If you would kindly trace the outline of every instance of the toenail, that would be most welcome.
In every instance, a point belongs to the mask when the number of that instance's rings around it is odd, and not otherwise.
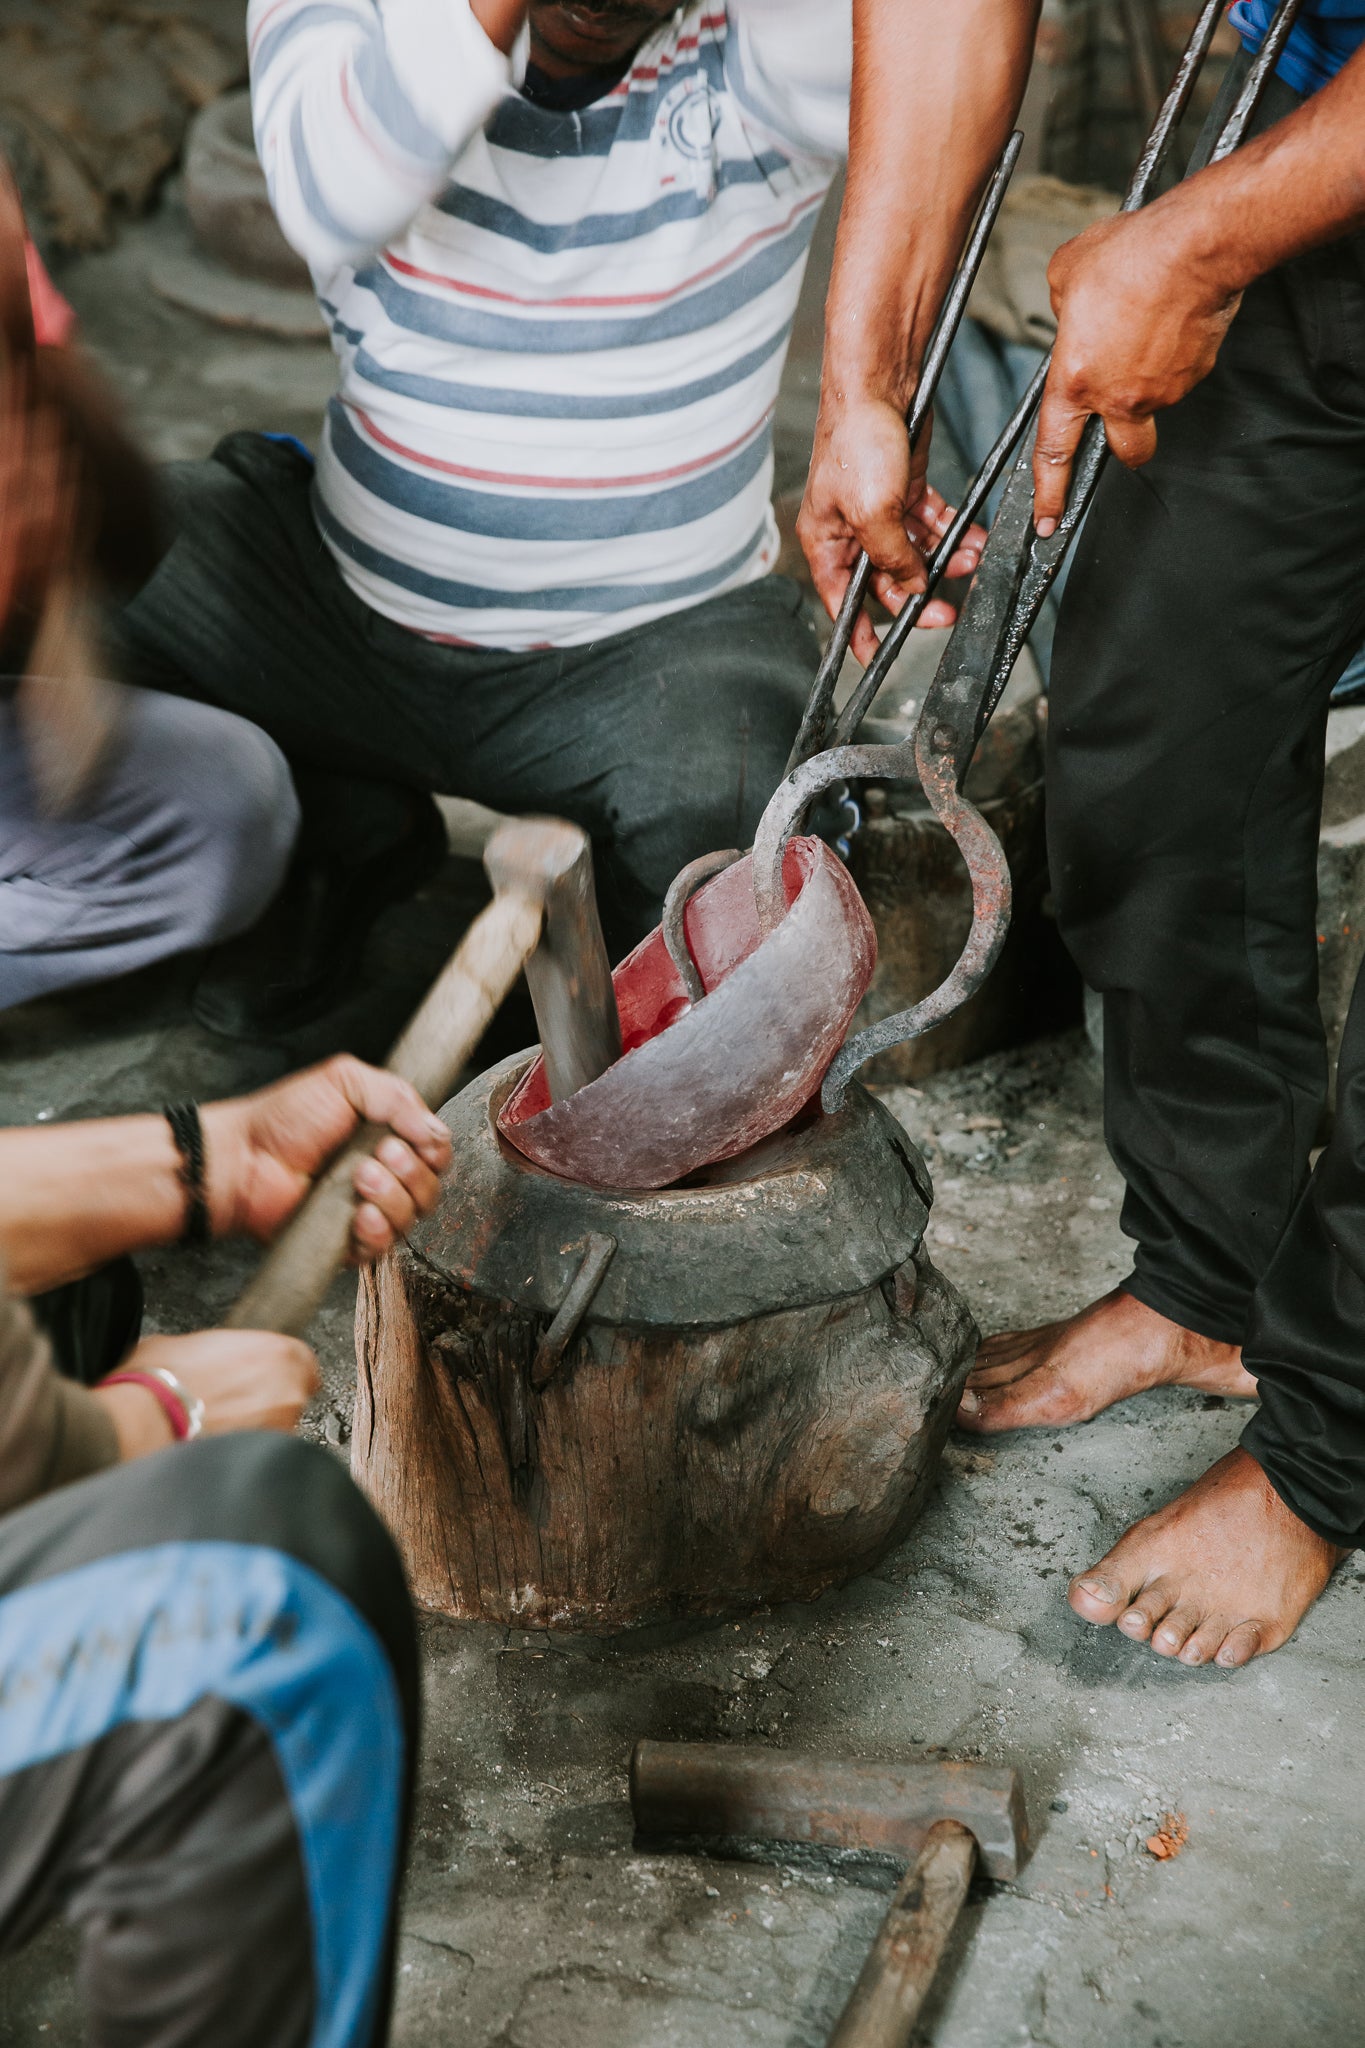
[[[1117,1601],[1119,1597],[1117,1590],[1108,1582],[1098,1577],[1089,1576],[1078,1579],[1076,1583],[1079,1588],[1100,1600],[1111,1604]]]
[[[1138,1612],[1129,1612],[1121,1616],[1118,1623],[1119,1628],[1127,1635],[1137,1635],[1141,1632],[1145,1618]]]
[[[970,1390],[965,1390],[961,1397],[960,1406],[961,1411],[971,1414],[977,1414],[981,1404],[978,1396]]]

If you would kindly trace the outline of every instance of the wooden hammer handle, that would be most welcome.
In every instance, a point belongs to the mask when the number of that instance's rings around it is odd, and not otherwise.
[[[543,913],[541,904],[520,893],[502,893],[477,917],[394,1048],[388,1068],[412,1083],[431,1109],[438,1108],[539,941]],[[356,1163],[372,1152],[383,1131],[365,1123],[332,1159],[226,1318],[226,1326],[298,1335],[307,1327],[349,1251],[356,1201],[353,1180]]]
[[[843,2013],[829,2041],[828,2048],[906,2048],[966,1897],[976,1857],[976,1843],[970,1831],[954,1820],[943,1820],[931,1827],[918,1858],[899,1887]]]

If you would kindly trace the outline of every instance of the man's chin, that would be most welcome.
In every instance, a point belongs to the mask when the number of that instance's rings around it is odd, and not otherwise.
[[[531,12],[534,39],[560,61],[586,71],[604,70],[626,62],[658,23],[638,16],[616,17],[570,6],[556,5],[535,7]]]

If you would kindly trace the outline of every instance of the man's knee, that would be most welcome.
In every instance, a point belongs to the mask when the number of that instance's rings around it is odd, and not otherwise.
[[[249,722],[212,706],[152,693],[139,704],[139,767],[169,819],[164,842],[175,850],[174,872],[167,875],[167,912],[175,927],[174,950],[188,950],[233,936],[254,923],[280,888],[298,831],[299,807],[287,761],[272,739]]]
[[[405,1641],[410,1634],[410,1605],[402,1565],[391,1537],[366,1498],[332,1454],[302,1439],[263,1432],[208,1439],[163,1458],[158,1476],[166,1488],[164,1509],[190,1521],[199,1538],[256,1544],[281,1551],[329,1581],[389,1640],[392,1631]]]
[[[658,663],[660,688],[651,701],[655,723],[616,794],[612,822],[614,845],[642,891],[658,902],[681,865],[707,851],[750,844],[765,805],[782,778],[820,652],[796,586],[775,575],[641,630],[636,643],[642,668]]]
[[[24,1540],[10,1562],[20,1581],[27,1573],[22,1552],[42,1559],[44,1576],[89,1563],[99,1556],[166,1543],[221,1544],[277,1551],[306,1568],[342,1595],[385,1647],[409,1721],[417,1710],[416,1644],[412,1607],[401,1559],[382,1521],[333,1455],[312,1443],[268,1431],[205,1437],[50,1496],[11,1520]]]

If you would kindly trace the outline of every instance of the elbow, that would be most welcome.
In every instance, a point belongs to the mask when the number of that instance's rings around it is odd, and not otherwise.
[[[344,264],[358,265],[374,254],[379,243],[343,219],[299,134],[258,141],[258,150],[272,210],[285,241],[316,277],[330,274]]]

